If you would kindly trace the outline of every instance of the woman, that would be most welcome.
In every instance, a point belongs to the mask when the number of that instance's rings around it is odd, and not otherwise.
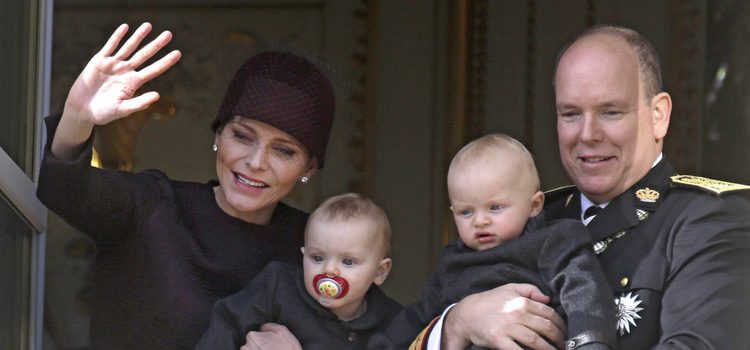
[[[127,24],[120,26],[88,64],[72,86],[62,116],[47,118],[49,137],[40,174],[38,197],[53,211],[95,240],[97,245],[91,325],[92,349],[170,349],[191,348],[206,327],[213,302],[239,290],[272,260],[301,264],[300,248],[303,244],[303,230],[307,215],[280,202],[298,182],[306,183],[323,163],[334,111],[334,98],[331,83],[313,64],[289,53],[269,52],[252,57],[242,65],[233,78],[213,124],[218,184],[210,185],[173,181],[155,169],[136,174],[90,168],[93,125],[102,125],[148,107],[160,97],[155,91],[134,96],[134,92],[146,82],[163,73],[180,59],[180,51],[174,51],[140,70],[135,70],[171,41],[171,33],[164,32],[151,42],[137,49],[152,27],[146,22],[116,51],[128,30]]]

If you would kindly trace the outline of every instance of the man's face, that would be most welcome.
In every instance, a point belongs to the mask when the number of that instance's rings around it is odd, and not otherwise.
[[[596,202],[606,202],[621,194],[646,174],[661,150],[661,141],[665,134],[668,121],[668,112],[665,124],[657,112],[656,104],[645,98],[639,76],[637,58],[631,47],[621,38],[604,34],[596,34],[581,39],[571,45],[561,58],[555,79],[555,86],[559,148],[563,165],[573,182],[587,197]]]

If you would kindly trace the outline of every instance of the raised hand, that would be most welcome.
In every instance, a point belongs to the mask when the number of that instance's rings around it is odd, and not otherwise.
[[[138,71],[137,69],[171,41],[173,35],[167,31],[163,32],[156,38],[138,50],[139,45],[152,29],[150,23],[143,23],[123,45],[115,52],[128,30],[128,24],[123,24],[118,27],[103,47],[88,63],[71,88],[66,101],[62,118],[52,143],[52,152],[59,157],[69,159],[90,136],[94,125],[103,125],[146,108],[159,99],[159,93],[152,91],[136,96],[136,91],[145,83],[160,75],[176,63],[181,58],[181,53],[175,50]]]
[[[170,42],[172,35],[167,30],[136,52],[138,46],[151,30],[150,23],[143,23],[116,53],[114,52],[127,32],[129,27],[125,24],[119,26],[101,50],[92,58],[74,83],[67,98],[65,110],[76,114],[79,119],[86,120],[98,125],[102,125],[144,109],[159,98],[159,93],[152,91],[135,97],[135,93],[143,84],[160,75],[179,60],[180,52],[175,50],[137,72],[139,67]]]

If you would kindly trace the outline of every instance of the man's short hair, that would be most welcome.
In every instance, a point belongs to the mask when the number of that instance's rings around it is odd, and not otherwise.
[[[650,41],[638,32],[630,28],[618,25],[608,24],[599,24],[588,28],[579,34],[566,44],[557,56],[553,77],[556,77],[558,67],[561,58],[571,45],[583,38],[600,34],[616,36],[625,40],[634,51],[636,55],[638,63],[640,76],[640,81],[643,85],[644,91],[644,95],[648,100],[663,90],[662,77],[658,54]]]
[[[525,170],[531,182],[532,189],[537,192],[540,188],[540,181],[533,157],[526,147],[519,141],[507,135],[498,133],[493,133],[481,137],[472,141],[463,147],[454,157],[449,167],[449,176],[453,172],[465,167],[468,163],[475,164],[486,164],[489,162],[497,162],[497,166],[522,166],[521,170]],[[519,164],[510,163],[505,155],[509,152],[517,157]]]
[[[354,193],[347,193],[331,197],[324,201],[310,216],[308,220],[307,227],[315,220],[331,221],[364,220],[368,221],[373,224],[376,234],[380,235],[380,241],[383,246],[384,257],[389,257],[391,249],[391,227],[387,216],[384,210],[379,207],[371,200],[361,195]]]

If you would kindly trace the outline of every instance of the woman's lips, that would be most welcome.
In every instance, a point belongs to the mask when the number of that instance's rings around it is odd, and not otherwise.
[[[234,172],[233,173],[234,177],[237,183],[244,186],[251,187],[256,189],[260,189],[269,187],[269,185],[259,180],[246,177],[238,173]]]

